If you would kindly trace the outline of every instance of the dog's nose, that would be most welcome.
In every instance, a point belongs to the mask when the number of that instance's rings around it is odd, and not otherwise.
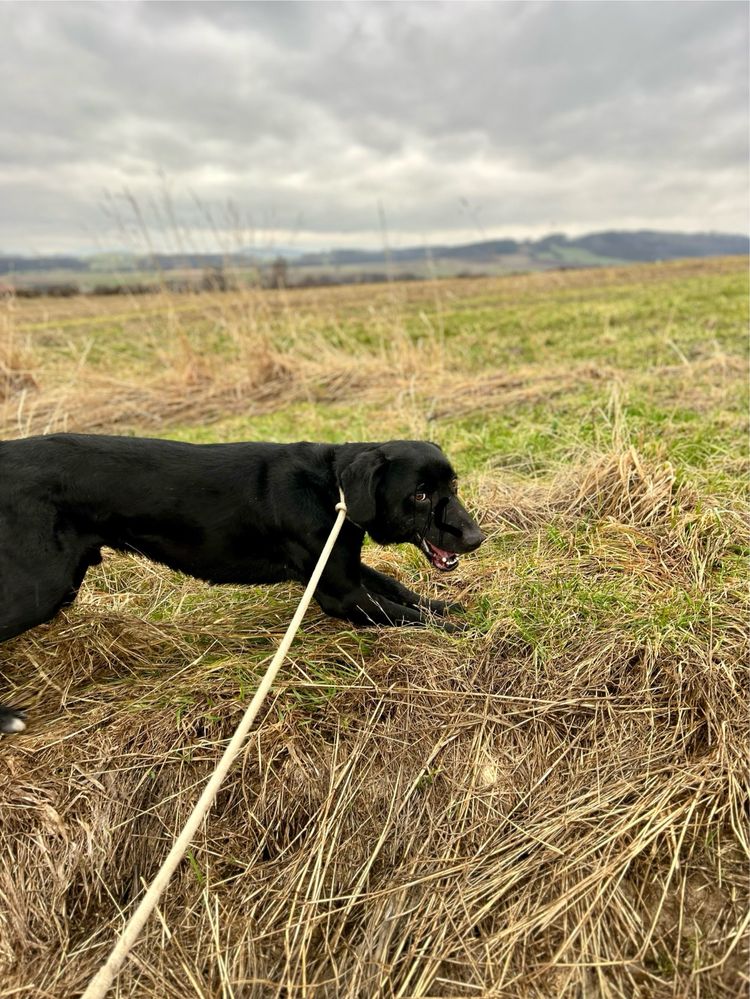
[[[477,526],[464,534],[464,541],[470,551],[477,549],[486,539],[486,535]]]

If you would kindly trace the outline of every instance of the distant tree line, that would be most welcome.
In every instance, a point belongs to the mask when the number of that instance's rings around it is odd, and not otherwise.
[[[104,296],[137,296],[165,291],[175,294],[236,291],[239,285],[235,277],[218,268],[207,268],[199,277],[166,277],[152,283],[120,281],[99,282],[88,288],[71,281],[42,281],[16,286],[0,283],[0,295],[12,295],[19,298],[35,298],[42,297],[65,298],[81,295]],[[285,259],[280,258],[265,268],[261,268],[259,286],[265,289],[328,287],[350,284],[384,283],[392,278],[383,272],[360,271],[342,274],[321,272],[295,275],[291,280]],[[397,281],[416,281],[425,280],[424,276],[407,272],[396,275]],[[457,277],[477,277],[482,275],[475,273],[461,273]]]

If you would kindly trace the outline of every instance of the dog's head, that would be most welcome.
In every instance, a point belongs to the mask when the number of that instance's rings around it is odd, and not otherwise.
[[[432,443],[420,441],[393,441],[370,446],[355,457],[341,473],[341,483],[345,496],[349,518],[364,529],[380,544],[411,542],[421,549],[433,566],[443,571],[454,569],[458,564],[458,555],[476,550],[486,537],[457,497],[457,475],[440,448]]]

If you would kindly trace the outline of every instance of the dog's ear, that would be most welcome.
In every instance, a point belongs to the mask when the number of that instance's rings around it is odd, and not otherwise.
[[[341,487],[344,493],[347,509],[347,517],[359,526],[365,527],[375,519],[377,510],[377,490],[387,463],[385,456],[378,450],[373,449],[361,453],[341,472]]]

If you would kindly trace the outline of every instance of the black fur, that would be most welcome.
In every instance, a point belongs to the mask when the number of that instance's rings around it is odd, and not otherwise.
[[[0,642],[52,618],[61,607],[73,601],[88,568],[101,560],[101,546],[136,553],[212,583],[250,584],[308,580],[333,523],[341,485],[349,512],[314,597],[325,612],[361,624],[422,624],[430,613],[444,613],[447,604],[419,597],[392,578],[363,565],[359,556],[366,531],[379,544],[410,542],[421,546],[435,566],[452,568],[452,555],[476,549],[485,537],[455,495],[455,471],[436,444],[414,441],[333,445],[249,443],[194,445],[166,440],[68,434],[0,442]],[[22,714],[0,705],[0,732],[22,728]]]

